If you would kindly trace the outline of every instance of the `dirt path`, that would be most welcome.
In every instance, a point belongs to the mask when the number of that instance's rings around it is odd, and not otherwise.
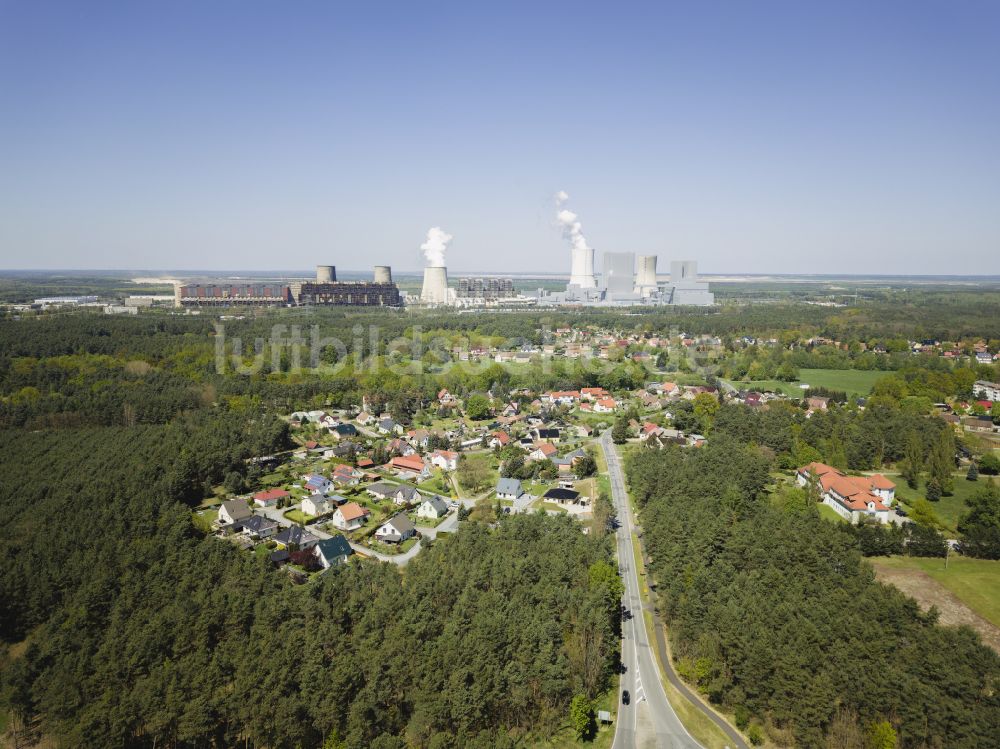
[[[890,583],[917,601],[922,610],[928,610],[931,605],[936,605],[940,613],[940,623],[949,626],[968,625],[980,634],[985,644],[1000,654],[1000,629],[973,611],[950,591],[924,572],[920,570],[906,570],[890,568],[881,565],[875,560],[870,560],[875,568],[878,581]]]

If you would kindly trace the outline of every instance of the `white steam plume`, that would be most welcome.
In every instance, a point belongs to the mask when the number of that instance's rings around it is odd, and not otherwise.
[[[559,208],[556,218],[562,230],[563,234],[571,244],[574,249],[590,249],[586,239],[582,233],[582,227],[577,214],[567,209],[560,207],[569,199],[569,195],[564,191],[560,191],[555,194],[556,207]]]
[[[426,240],[420,247],[423,252],[429,267],[445,267],[445,254],[448,244],[454,237],[438,227],[433,227],[427,231]]]

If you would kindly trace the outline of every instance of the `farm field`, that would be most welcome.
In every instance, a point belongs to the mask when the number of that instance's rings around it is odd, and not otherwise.
[[[740,389],[753,389],[784,393],[790,397],[801,397],[803,390],[800,385],[807,384],[813,387],[819,387],[846,392],[849,395],[865,396],[870,392],[873,384],[888,373],[882,371],[815,369],[801,369],[799,373],[800,379],[795,382],[784,382],[776,380],[764,380],[744,382],[732,380],[731,385]]]

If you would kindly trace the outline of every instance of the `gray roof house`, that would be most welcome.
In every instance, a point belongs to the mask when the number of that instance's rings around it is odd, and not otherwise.
[[[448,506],[444,499],[439,496],[435,495],[423,501],[416,511],[416,515],[420,518],[435,519],[448,515]]]
[[[391,499],[397,504],[411,504],[415,502],[419,502],[422,498],[418,490],[413,487],[405,485],[394,484],[387,482],[377,482],[367,487],[366,491],[373,496],[383,499]]]
[[[232,500],[224,501],[218,513],[218,524],[225,525],[235,524],[250,517],[252,513],[248,505],[246,500],[241,498]]]
[[[255,537],[265,538],[275,534],[279,528],[279,524],[275,521],[263,516],[257,515],[252,516],[237,523],[241,528],[243,533]]]
[[[415,535],[416,531],[415,527],[408,517],[404,513],[399,513],[379,527],[375,534],[376,540],[387,543],[400,543]]]
[[[320,539],[316,536],[301,526],[292,525],[281,532],[274,537],[275,541],[286,546],[296,545],[301,549],[309,548],[316,545]]]
[[[524,493],[520,480],[513,478],[500,478],[496,487],[496,494],[497,498],[506,499],[516,499]]]

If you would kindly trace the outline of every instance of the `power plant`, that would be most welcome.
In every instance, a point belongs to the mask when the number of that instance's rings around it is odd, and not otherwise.
[[[376,266],[373,281],[337,281],[335,265],[316,265],[316,280],[288,282],[234,283],[195,283],[175,285],[175,307],[287,306],[402,306],[402,299],[398,288],[391,280],[391,269],[387,266]]]

